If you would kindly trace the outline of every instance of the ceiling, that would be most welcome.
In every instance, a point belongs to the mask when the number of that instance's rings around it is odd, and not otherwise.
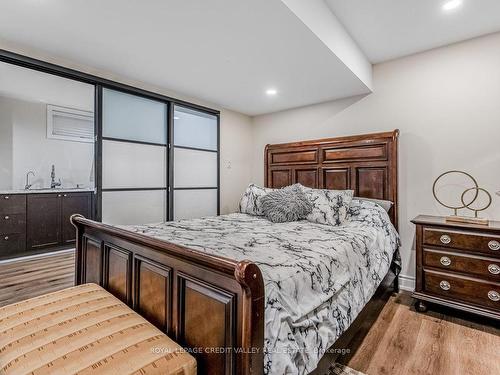
[[[257,115],[371,92],[371,64],[500,30],[500,0],[463,0],[465,6],[446,15],[441,11],[442,0],[277,0],[1,0],[0,5],[0,42],[29,49],[102,72],[175,92],[180,96],[195,98],[221,108],[226,108],[250,115]],[[275,96],[266,95],[266,90],[273,88],[278,92]]]
[[[447,12],[443,11],[442,7],[448,0],[326,0],[327,4],[373,64],[423,51],[495,32],[500,31],[500,0],[462,0],[462,6]]]
[[[0,37],[8,42],[35,48],[51,55],[147,83],[250,115],[260,114],[370,92],[369,88],[280,0],[80,0],[1,0],[0,5]],[[264,91],[273,87],[279,92],[274,96],[267,96]]]
[[[88,111],[94,111],[94,87],[91,85],[25,68],[6,63],[0,62],[0,102],[3,97],[32,102],[50,104]]]

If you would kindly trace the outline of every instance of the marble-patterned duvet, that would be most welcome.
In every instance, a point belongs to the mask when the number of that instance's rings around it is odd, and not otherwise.
[[[377,205],[370,202],[353,200],[348,215],[348,220],[343,226],[332,226],[303,221],[284,223],[272,223],[262,217],[243,214],[236,214],[149,225],[125,226],[130,230],[155,237],[207,253],[238,260],[248,259],[256,263],[261,269],[265,285],[265,351],[264,374],[306,374],[314,370],[324,353],[348,327],[371,297],[392,264],[398,269],[399,256],[398,252],[399,238],[385,211]]]

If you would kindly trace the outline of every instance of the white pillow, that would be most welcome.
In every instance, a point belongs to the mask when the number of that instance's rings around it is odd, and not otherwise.
[[[355,199],[362,201],[368,201],[373,202],[377,204],[383,208],[386,212],[390,212],[389,211],[394,204],[392,201],[384,200],[369,198],[357,197],[352,198]]]
[[[313,205],[312,211],[306,218],[308,221],[316,223],[337,226],[342,225],[346,220],[348,209],[353,197],[353,190],[338,190],[316,189],[309,188],[302,186],[304,192]]]
[[[249,214],[256,216],[263,216],[264,214],[262,209],[261,198],[270,192],[271,192],[277,189],[260,187],[252,183],[248,186],[241,199],[239,205],[239,209],[241,213]]]

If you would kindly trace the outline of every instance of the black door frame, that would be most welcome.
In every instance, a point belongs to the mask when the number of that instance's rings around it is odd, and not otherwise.
[[[167,220],[173,220],[173,121],[173,106],[177,105],[217,116],[217,214],[220,215],[220,111],[214,109],[164,95],[90,74],[9,51],[0,48],[0,61],[65,78],[93,85],[95,89],[94,117],[95,137],[94,147],[95,163],[95,178],[96,198],[94,206],[94,219],[100,221],[102,217],[102,144],[103,139],[102,132],[102,89],[107,88],[165,103],[167,107],[166,125],[167,133],[167,169],[166,173],[168,179],[167,184],[166,215]],[[123,190],[134,190],[132,189],[119,189]]]

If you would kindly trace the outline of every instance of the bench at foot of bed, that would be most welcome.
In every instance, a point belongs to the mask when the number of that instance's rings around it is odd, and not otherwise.
[[[0,374],[10,375],[33,374],[89,374],[93,375],[114,374],[157,374],[166,375],[171,374],[196,375],[196,360],[180,346],[118,299],[96,284],[84,284],[0,308]]]

